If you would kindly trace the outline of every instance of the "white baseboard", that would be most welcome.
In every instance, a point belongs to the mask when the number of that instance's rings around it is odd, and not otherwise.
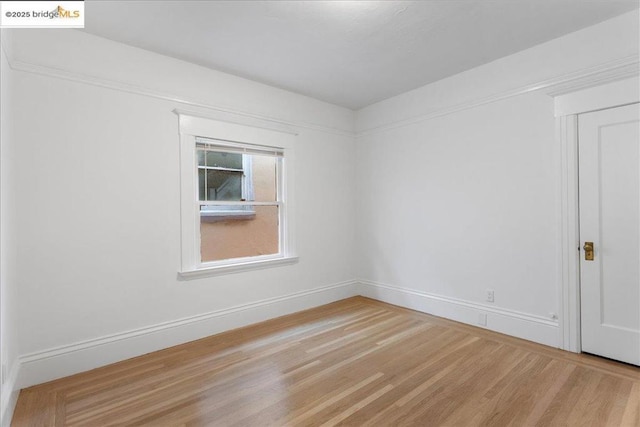
[[[557,322],[546,318],[490,306],[364,280],[339,283],[190,317],[63,346],[21,356],[16,367],[11,372],[3,388],[3,423],[13,411],[18,391],[23,388],[82,372],[141,355],[273,318],[359,295],[476,326],[480,314],[487,314],[487,329],[558,348],[560,343],[559,327]]]
[[[282,296],[155,325],[63,346],[25,355],[19,358],[19,373],[13,389],[19,389],[75,374],[141,355],[273,318],[322,305],[357,295],[356,281],[346,281],[331,285]]]
[[[8,427],[10,426],[13,414],[17,401],[20,390],[20,388],[16,387],[17,380],[19,369],[19,362],[13,364],[2,387],[0,407],[0,427]]]
[[[398,287],[366,280],[358,280],[359,294],[373,299],[475,326],[557,348],[561,346],[559,325],[557,321],[534,315],[453,298],[432,294],[421,291]],[[479,315],[486,315],[486,325],[478,325]]]

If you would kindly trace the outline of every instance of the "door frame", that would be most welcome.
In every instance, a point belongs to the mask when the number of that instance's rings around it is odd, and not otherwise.
[[[578,115],[584,113],[622,106],[640,102],[640,83],[637,76],[632,78],[560,95],[554,97],[554,106],[556,121],[556,137],[560,151],[560,175],[559,252],[558,305],[559,341],[562,349],[577,353],[581,352],[580,287],[580,249],[578,193],[579,189],[578,174]]]

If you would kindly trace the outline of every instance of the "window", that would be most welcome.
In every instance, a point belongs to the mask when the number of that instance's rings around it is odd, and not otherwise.
[[[283,149],[262,147],[240,143],[196,137],[196,149],[198,181],[199,186],[197,203],[200,214],[200,255],[202,263],[227,260],[231,259],[274,255],[280,253],[280,229],[282,201],[281,192],[278,185],[283,156]]]
[[[291,188],[290,176],[285,169],[291,167],[293,159],[293,135],[276,131],[197,117],[178,112],[180,117],[182,236],[182,263],[181,276],[187,278],[295,262],[297,258],[293,255],[291,209],[291,199],[286,191]]]

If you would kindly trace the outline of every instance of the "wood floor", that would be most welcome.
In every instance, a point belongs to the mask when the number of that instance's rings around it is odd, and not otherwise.
[[[335,425],[364,426],[414,425],[419,426],[566,426],[640,426],[640,369],[586,355],[577,355],[358,297],[182,345],[21,391],[12,426],[101,426],[116,425],[139,426],[331,426]]]

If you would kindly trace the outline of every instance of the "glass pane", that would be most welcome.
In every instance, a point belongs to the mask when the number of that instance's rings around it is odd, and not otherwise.
[[[251,154],[230,153],[215,151],[208,151],[197,149],[199,167],[207,172],[199,172],[200,176],[200,200],[249,201],[265,201],[269,202],[277,200],[277,166],[281,159],[272,156]]]
[[[202,208],[200,229],[201,235],[201,256],[202,262],[214,261],[245,257],[275,254],[279,253],[279,229],[278,206],[207,206]]]
[[[209,200],[240,201],[242,198],[242,172],[225,171],[206,169],[207,185],[207,198],[204,200]]]
[[[238,153],[231,153],[212,151],[206,151],[206,166],[212,167],[216,167],[232,169],[243,169],[242,154]]]
[[[246,155],[246,168],[245,172],[247,176],[247,200],[264,201],[277,201],[277,177],[276,166],[279,159],[275,157],[256,155]]]
[[[205,176],[205,170],[203,169],[198,169],[199,187],[199,200],[206,200]]]

